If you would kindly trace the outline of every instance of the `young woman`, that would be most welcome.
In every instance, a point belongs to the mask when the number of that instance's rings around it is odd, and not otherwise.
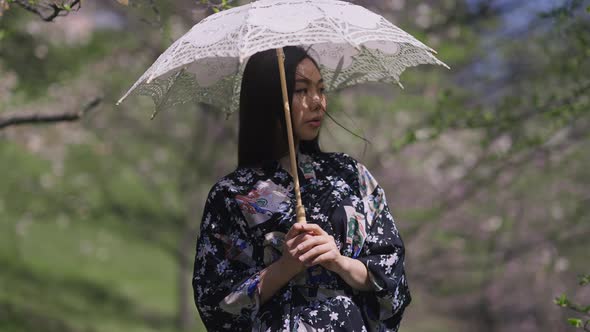
[[[321,74],[314,60],[301,48],[288,47],[284,49],[287,86],[292,114],[293,129],[298,153],[298,170],[290,172],[286,133],[276,52],[271,50],[256,54],[250,58],[244,73],[241,90],[238,159],[237,169],[217,182],[210,191],[205,206],[195,261],[193,284],[195,299],[202,320],[209,331],[397,331],[405,308],[411,300],[404,271],[404,246],[388,208],[383,190],[365,167],[354,159],[342,153],[325,153],[320,150],[318,139],[327,104]],[[299,178],[308,224],[295,224],[293,180],[295,173]]]

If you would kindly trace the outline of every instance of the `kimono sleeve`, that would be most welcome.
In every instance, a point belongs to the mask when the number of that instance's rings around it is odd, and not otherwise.
[[[364,293],[365,310],[371,319],[379,322],[379,330],[397,330],[405,307],[410,304],[411,299],[404,269],[404,257],[405,251],[403,243],[387,204],[384,191],[363,164],[357,163],[362,201],[366,224],[366,238],[358,258],[367,267],[374,292]]]
[[[258,289],[259,273],[262,268],[256,265],[252,257],[253,247],[244,231],[244,223],[242,215],[234,199],[229,198],[223,187],[217,184],[210,191],[205,205],[200,233],[197,243],[193,279],[193,286],[195,302],[203,322],[209,331],[236,331],[247,330],[259,308],[259,294]]]

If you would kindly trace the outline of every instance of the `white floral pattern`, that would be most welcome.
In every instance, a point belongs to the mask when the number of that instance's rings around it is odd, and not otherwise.
[[[209,331],[397,331],[405,308],[411,300],[404,269],[404,246],[387,205],[383,191],[366,167],[347,155],[336,153],[323,153],[311,155],[299,154],[299,174],[303,201],[309,223],[316,223],[333,236],[342,254],[357,259],[367,266],[374,289],[367,292],[355,291],[336,274],[319,266],[314,266],[293,279],[261,307],[257,290],[260,271],[280,257],[283,238],[295,221],[292,177],[276,162],[270,162],[259,168],[239,168],[216,183],[211,190],[205,206],[195,260],[193,284],[195,300],[203,322]]]

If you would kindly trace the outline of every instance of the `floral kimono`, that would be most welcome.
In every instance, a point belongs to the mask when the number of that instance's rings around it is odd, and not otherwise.
[[[261,305],[257,289],[260,271],[280,257],[284,237],[295,221],[295,202],[292,177],[277,161],[267,163],[258,168],[239,168],[216,183],[211,190],[206,202],[195,259],[193,283],[195,301],[204,325],[211,331],[397,331],[405,308],[411,299],[404,271],[404,246],[387,205],[383,190],[365,167],[349,156],[339,153],[320,153],[311,155],[299,154],[298,164],[302,198],[308,222],[317,224],[334,238],[341,254],[361,261],[367,268],[372,287],[371,291],[359,291],[352,288],[336,274],[318,265],[311,267],[291,280],[265,303]]]

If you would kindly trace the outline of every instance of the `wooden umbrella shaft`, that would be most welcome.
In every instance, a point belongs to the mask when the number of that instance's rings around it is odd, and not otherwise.
[[[285,119],[286,123],[288,140],[290,159],[290,166],[295,188],[296,202],[296,219],[298,223],[306,223],[305,211],[302,204],[299,181],[297,164],[294,143],[290,107],[288,101],[288,97],[284,64],[284,53],[282,48],[276,48],[279,67],[280,77],[284,107]]]

